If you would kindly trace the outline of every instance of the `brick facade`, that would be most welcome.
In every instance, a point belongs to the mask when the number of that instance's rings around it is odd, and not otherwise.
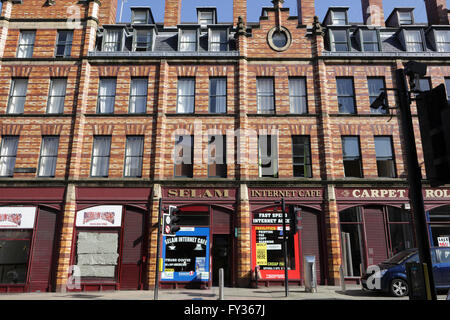
[[[324,186],[327,190],[321,205],[327,252],[323,255],[327,266],[326,283],[338,283],[341,255],[338,205],[332,193],[335,188],[343,185],[388,186],[406,186],[406,162],[398,115],[371,115],[366,77],[384,76],[387,88],[395,87],[395,71],[409,59],[384,56],[372,58],[323,57],[325,42],[321,32],[311,32],[316,3],[312,0],[298,1],[299,17],[291,17],[289,8],[267,9],[267,14],[252,26],[246,24],[246,0],[234,0],[232,24],[237,25],[237,17],[243,17],[245,31],[236,30],[237,56],[210,57],[182,56],[133,56],[105,57],[89,56],[95,46],[97,27],[115,23],[117,1],[56,1],[55,5],[45,6],[43,1],[26,1],[17,5],[8,0],[3,2],[3,10],[0,22],[0,50],[2,58],[0,69],[0,136],[11,135],[20,136],[15,168],[32,168],[38,166],[42,135],[55,135],[60,137],[55,178],[36,178],[36,173],[15,173],[13,177],[0,179],[0,186],[50,186],[61,183],[67,189],[60,233],[56,274],[56,290],[65,290],[74,248],[73,240],[78,186],[107,187],[150,187],[153,192],[148,204],[149,213],[146,287],[152,287],[155,281],[158,202],[161,197],[161,185],[184,186],[235,186],[238,190],[235,226],[240,231],[237,246],[236,285],[248,286],[251,278],[251,223],[252,208],[248,195],[248,186]],[[207,132],[223,134],[253,130],[258,133],[279,131],[278,178],[260,179],[257,161],[233,163],[237,151],[234,139],[227,139],[228,163],[226,178],[208,180],[208,166],[200,152],[195,152],[192,179],[175,179],[173,153],[176,130],[195,135],[195,150],[207,150]],[[364,179],[350,180],[344,176],[341,136],[358,135],[360,141]],[[292,135],[310,135],[312,167],[312,178],[293,178]],[[378,178],[374,139],[377,135],[392,136],[397,178],[389,179]],[[124,178],[125,147],[126,137],[132,135],[144,136],[142,178]],[[108,178],[95,178],[90,175],[94,135],[112,136]],[[74,29],[71,56],[65,59],[54,58],[57,30],[68,28],[64,19],[75,13],[80,12],[80,29]],[[209,77],[227,77],[227,114],[210,115],[208,109]],[[353,115],[339,115],[335,77],[353,77],[357,113]],[[294,115],[289,112],[289,77],[306,77],[308,115]],[[195,77],[195,111],[193,115],[177,114],[177,82],[179,77]],[[256,77],[274,77],[275,113],[271,115],[258,115]],[[63,115],[46,114],[50,78],[68,78]],[[28,90],[23,114],[11,115],[6,113],[12,78],[28,78]],[[113,115],[97,114],[99,80],[103,77],[114,77],[117,82]],[[143,77],[148,80],[146,112],[142,114],[129,114],[130,86],[132,77]],[[285,51],[273,51],[267,40],[267,33],[275,27],[278,13],[280,25],[290,30],[292,45]],[[433,87],[450,77],[450,68],[445,57],[426,60]],[[16,59],[20,30],[36,30],[33,57],[28,59]],[[164,27],[174,27],[180,23],[181,0],[166,0]],[[250,158],[258,153],[256,145],[242,140],[241,157]],[[417,117],[413,117],[420,164],[423,158]],[[363,0],[363,11],[371,5],[381,5],[381,1]],[[390,91],[388,97],[390,106],[396,105],[395,94]],[[434,17],[431,13],[433,23],[448,24],[448,20]],[[429,9],[442,3],[438,1],[426,1]]]

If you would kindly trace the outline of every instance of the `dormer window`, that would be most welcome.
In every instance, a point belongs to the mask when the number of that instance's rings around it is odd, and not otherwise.
[[[347,25],[347,12],[345,11],[331,11],[332,17],[332,25]]]
[[[155,24],[153,16],[150,8],[146,7],[132,7],[131,9],[132,15],[131,13],[131,18],[132,24]]]
[[[400,25],[409,25],[413,24],[413,21],[412,12],[408,11],[404,12],[405,11],[398,11],[398,20]]]
[[[411,52],[423,52],[424,50],[424,45],[421,30],[403,30],[404,43],[406,51]]]
[[[377,30],[361,30],[362,50],[365,52],[376,52],[380,51],[380,48],[378,38],[378,34]]]
[[[198,29],[181,29],[180,27],[179,32],[179,51],[188,52],[197,51],[198,35]]]
[[[134,29],[133,38],[133,51],[152,51],[153,47],[153,43],[154,35],[155,32],[153,28],[136,28]]]
[[[109,29],[104,30],[102,51],[111,52],[118,51],[122,51],[123,38],[124,32],[122,28],[113,28]]]
[[[337,52],[342,52],[349,51],[349,42],[348,31],[345,29],[336,29],[330,31],[331,50]]]
[[[208,24],[209,25],[216,24],[217,19],[216,16],[216,8],[197,8],[197,12],[198,22],[202,28],[206,28]]]
[[[217,52],[222,51],[228,51],[228,29],[218,29],[210,28],[209,31],[209,51]]]
[[[450,52],[450,30],[434,30],[435,43],[436,47],[436,51],[441,52]]]

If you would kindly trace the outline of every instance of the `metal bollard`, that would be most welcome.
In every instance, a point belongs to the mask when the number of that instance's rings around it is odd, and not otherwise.
[[[340,272],[340,282],[341,290],[342,292],[346,292],[346,286],[345,282],[343,266],[341,265],[339,270]]]
[[[225,269],[221,268],[219,270],[219,300],[224,300],[224,270]]]

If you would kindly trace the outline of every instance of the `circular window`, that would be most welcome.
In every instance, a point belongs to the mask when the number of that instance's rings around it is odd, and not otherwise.
[[[288,49],[291,44],[292,39],[291,35],[287,29],[283,27],[278,28],[274,27],[269,31],[268,36],[268,43],[270,47],[274,50],[279,51],[284,51]]]

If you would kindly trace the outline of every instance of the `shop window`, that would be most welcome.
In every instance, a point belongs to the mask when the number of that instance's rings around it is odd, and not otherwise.
[[[118,232],[109,232],[81,231],[78,233],[77,244],[77,257],[76,255],[77,266],[80,271],[80,276],[83,278],[88,278],[110,280],[115,279],[118,260],[118,244],[119,236]]]
[[[129,113],[137,113],[141,114],[146,112],[147,96],[147,89],[148,83],[147,78],[131,78],[131,86],[129,106]]]
[[[209,136],[208,143],[208,177],[221,177],[225,178],[227,175],[226,152],[226,136],[222,135],[213,135]]]
[[[66,78],[52,78],[50,84],[50,88],[48,100],[47,111],[48,114],[62,114],[64,110],[64,103],[66,94],[67,80]]]
[[[22,284],[26,283],[28,262],[29,257],[32,233],[32,230],[0,230],[0,284]]]
[[[258,113],[263,114],[271,114],[275,113],[274,85],[274,78],[261,77],[263,78],[257,78],[257,93],[258,109]]]
[[[391,137],[379,136],[374,137],[375,142],[375,146],[378,175],[380,177],[384,177],[395,178],[396,176],[395,163],[393,153],[392,145],[392,141]]]
[[[342,139],[343,161],[344,167],[344,171],[345,177],[356,177],[360,178],[363,177],[359,143],[359,137],[355,136],[343,136]]]
[[[194,147],[194,137],[190,135],[181,135],[175,137],[174,157],[173,157],[175,165],[174,170],[174,177],[184,177],[193,178],[193,169]]]
[[[274,178],[278,177],[278,140],[276,135],[260,135],[258,136],[258,140],[259,170],[259,177],[270,177]]]
[[[308,113],[307,104],[306,82],[306,78],[289,78],[289,87],[290,109],[290,113],[295,114],[304,114]]]
[[[337,96],[339,113],[348,114],[355,114],[355,98],[354,85],[353,78],[343,77],[336,78],[337,92]]]
[[[344,276],[353,277],[360,276],[361,265],[363,267],[364,247],[363,228],[361,207],[354,207],[340,212],[341,240],[342,259],[344,272]]]
[[[450,241],[450,206],[442,206],[444,207],[439,207],[427,212],[429,231],[431,246],[447,246]]]
[[[308,178],[312,177],[311,153],[310,152],[310,140],[309,136],[292,135],[293,153],[293,173],[294,177],[303,177]]]
[[[210,78],[209,83],[209,113],[218,113],[222,114],[227,112],[227,85],[226,81],[227,81],[226,77],[213,77],[215,78]]]

